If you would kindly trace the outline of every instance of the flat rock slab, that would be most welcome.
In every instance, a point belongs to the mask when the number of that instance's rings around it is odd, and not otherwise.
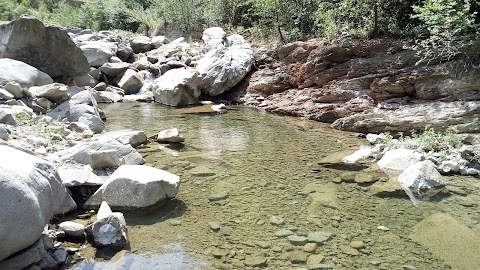
[[[447,214],[441,213],[436,213],[421,221],[415,226],[411,235],[412,239],[422,245],[430,249],[433,254],[446,261],[451,265],[453,269],[466,270],[479,269],[480,263],[480,236],[468,227]]]

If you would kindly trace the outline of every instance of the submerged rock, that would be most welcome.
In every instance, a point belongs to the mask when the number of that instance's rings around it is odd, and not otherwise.
[[[116,208],[125,209],[142,208],[154,205],[165,200],[174,198],[178,191],[180,184],[180,179],[178,176],[162,170],[147,166],[133,165],[121,165],[85,204],[84,207],[95,207],[100,205],[102,201],[107,202],[111,207]]]
[[[400,184],[412,201],[414,202],[418,199],[427,199],[439,192],[441,188],[445,187],[445,183],[443,182],[442,177],[436,169],[435,165],[431,161],[428,160],[416,163],[410,166],[397,178]]]

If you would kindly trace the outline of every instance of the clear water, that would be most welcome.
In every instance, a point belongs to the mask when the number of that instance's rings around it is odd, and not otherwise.
[[[127,129],[144,130],[149,137],[164,129],[177,127],[186,138],[184,147],[160,150],[160,145],[152,144],[141,151],[149,165],[180,175],[182,182],[178,197],[159,208],[126,213],[130,249],[111,262],[93,261],[76,265],[78,269],[256,269],[255,258],[262,269],[318,269],[311,265],[321,263],[337,269],[408,269],[409,265],[421,269],[452,269],[445,260],[409,238],[416,223],[434,213],[441,212],[447,213],[479,233],[480,212],[477,205],[462,202],[478,201],[478,184],[475,179],[458,177],[446,179],[467,192],[468,196],[453,195],[436,202],[424,202],[415,207],[405,195],[379,197],[371,194],[371,186],[352,183],[331,183],[345,170],[321,167],[318,163],[323,157],[342,150],[355,148],[367,142],[353,134],[333,130],[327,125],[267,114],[246,108],[235,108],[223,114],[195,114],[196,109],[172,109],[153,104],[117,103],[103,108],[108,118],[107,127],[109,131]],[[331,239],[321,244],[311,253],[304,251],[303,245],[292,245],[287,238],[274,235],[281,229],[288,229],[300,236],[317,231],[333,233]],[[365,247],[356,252],[348,245],[355,240],[362,240]],[[227,198],[211,202],[208,196],[228,192]],[[269,223],[272,216],[280,217],[285,223],[278,225]],[[219,223],[220,229],[213,232],[208,222]],[[378,229],[378,225],[388,227],[388,231]]]

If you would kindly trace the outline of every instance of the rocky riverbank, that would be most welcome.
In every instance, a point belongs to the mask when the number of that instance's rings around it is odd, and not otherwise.
[[[332,128],[349,131],[365,133],[396,132],[409,132],[413,130],[423,130],[427,124],[439,131],[443,131],[448,127],[455,127],[460,133],[478,133],[480,125],[480,87],[478,80],[480,70],[472,65],[468,65],[459,57],[442,62],[437,60],[426,63],[418,63],[419,59],[410,48],[411,44],[405,41],[384,39],[380,40],[344,39],[329,41],[321,39],[314,39],[306,41],[299,41],[282,46],[275,50],[257,50],[256,61],[258,70],[252,73],[246,88],[246,97],[242,100],[249,104],[277,114],[290,115],[332,124]]]

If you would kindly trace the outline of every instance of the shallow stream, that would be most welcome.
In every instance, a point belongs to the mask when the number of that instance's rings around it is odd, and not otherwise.
[[[103,107],[108,119],[107,131],[127,129],[144,130],[149,137],[167,128],[177,127],[186,138],[184,147],[170,148],[156,144],[140,150],[149,165],[177,174],[182,180],[178,197],[159,208],[125,213],[130,244],[129,250],[121,252],[109,261],[93,260],[77,265],[71,269],[259,269],[451,269],[447,262],[411,239],[412,228],[421,220],[437,212],[447,213],[480,234],[480,212],[477,204],[479,200],[477,179],[462,177],[446,177],[464,196],[453,194],[435,202],[423,202],[415,207],[405,194],[390,196],[374,196],[371,191],[371,184],[335,183],[339,176],[349,172],[339,168],[328,168],[317,164],[324,157],[341,150],[354,149],[367,142],[354,134],[332,130],[328,125],[272,115],[246,108],[234,108],[223,114],[198,114],[192,109],[172,109],[152,104],[119,103]],[[317,240],[306,244],[304,237],[316,232]],[[292,233],[299,237],[288,237]]]

